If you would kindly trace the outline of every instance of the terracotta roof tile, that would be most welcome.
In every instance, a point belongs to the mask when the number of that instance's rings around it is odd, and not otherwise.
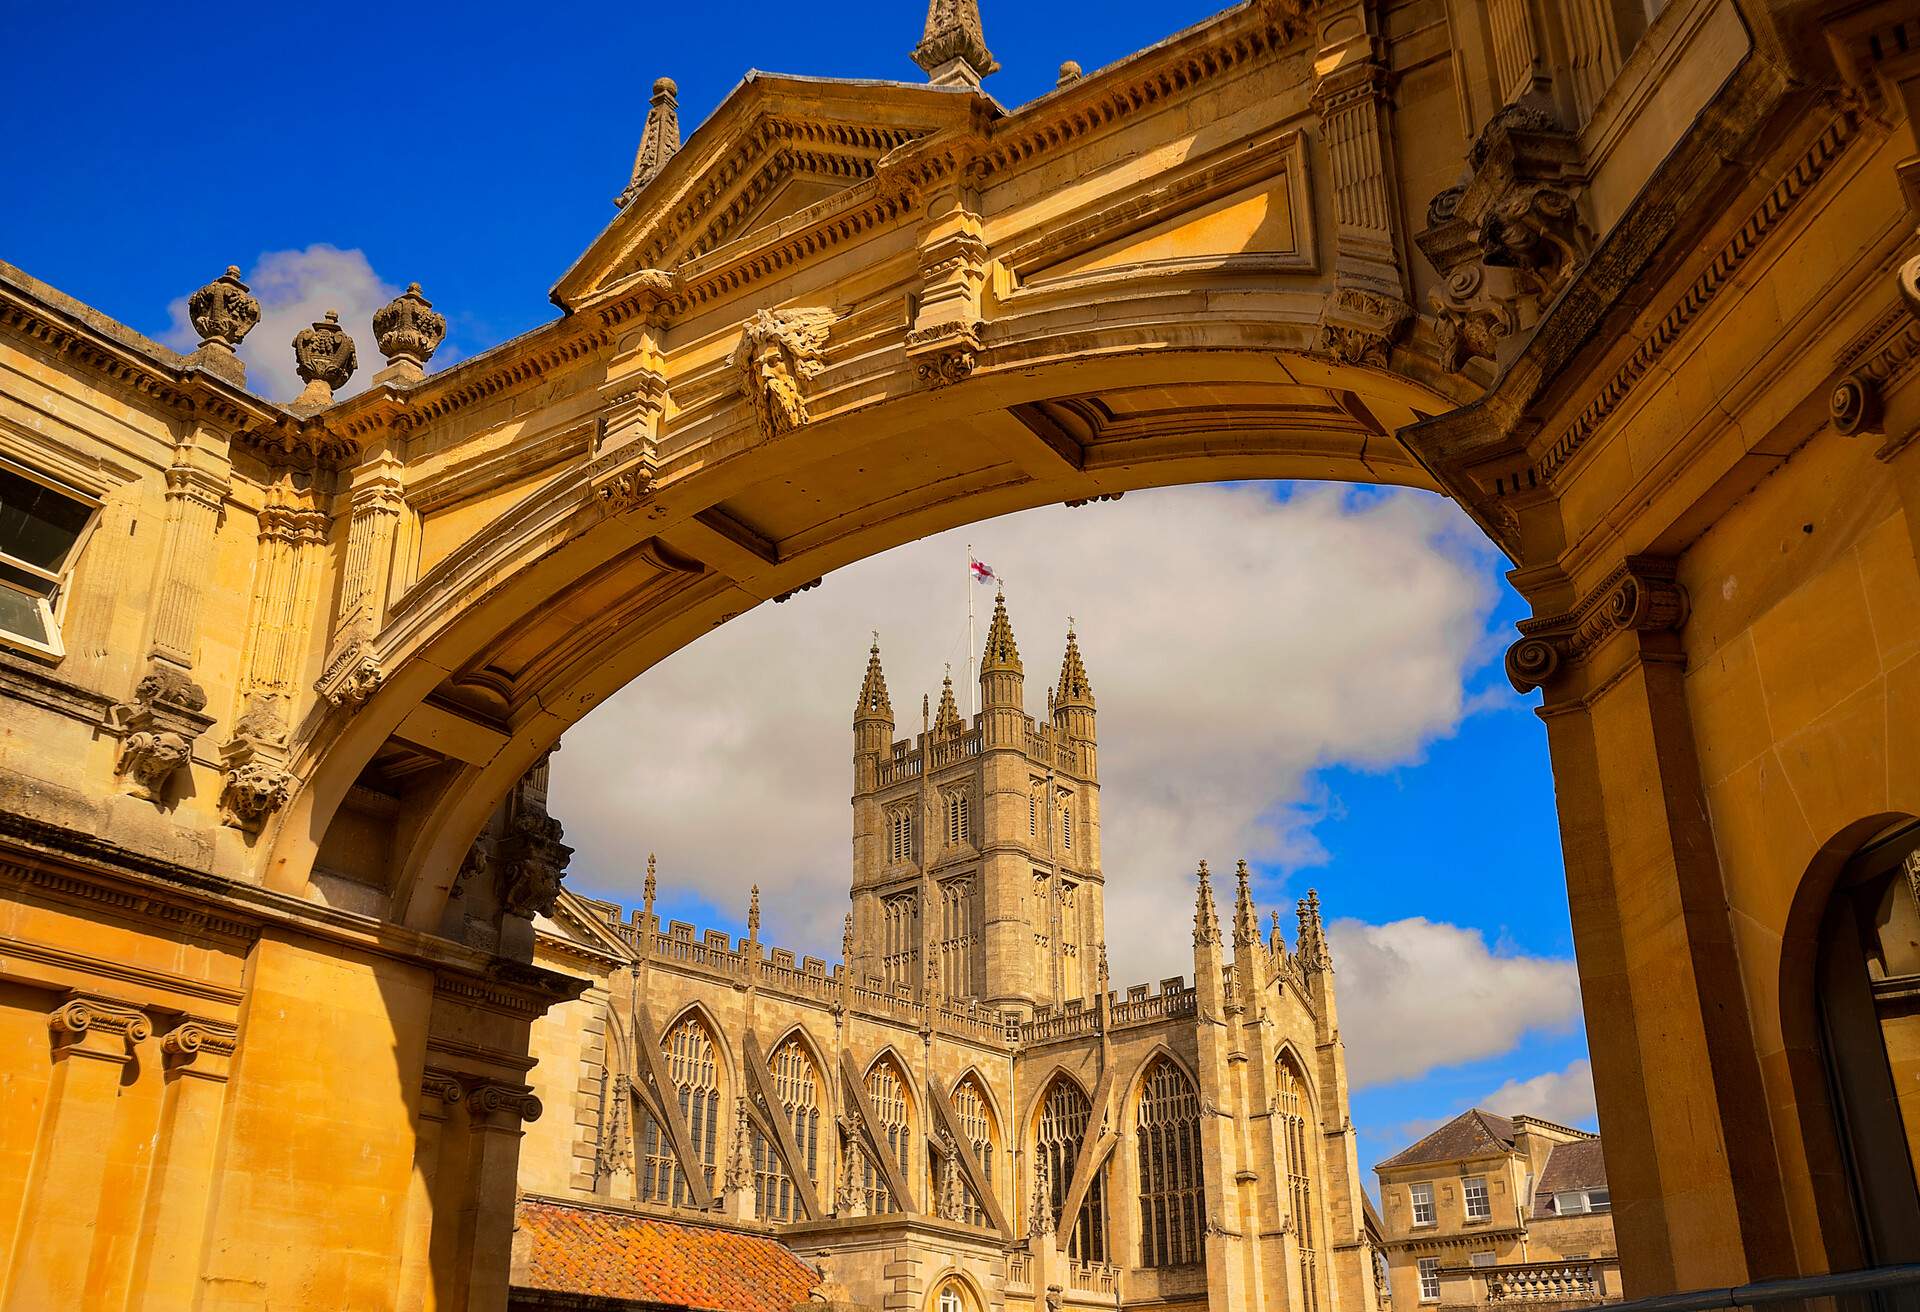
[[[784,1312],[805,1301],[819,1274],[775,1239],[702,1225],[681,1224],[611,1209],[572,1206],[524,1198],[517,1207],[516,1224],[525,1245],[525,1265],[516,1267],[515,1284],[529,1288],[720,1312]]]
[[[1510,1118],[1470,1108],[1400,1153],[1380,1164],[1376,1169],[1382,1169],[1479,1156],[1495,1150],[1511,1150],[1514,1142],[1513,1126]]]

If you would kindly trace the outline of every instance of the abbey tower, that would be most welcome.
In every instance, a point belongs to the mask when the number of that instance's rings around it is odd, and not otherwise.
[[[926,997],[972,1000],[1027,1016],[1037,1008],[1092,996],[1101,986],[1104,908],[1094,696],[1075,636],[1070,629],[1058,679],[1048,692],[1048,718],[1038,721],[1025,711],[1024,669],[1003,597],[997,596],[978,676],[980,712],[969,723],[961,717],[950,676],[935,711],[924,698],[919,734],[899,740],[876,637],[855,711],[851,963],[858,977]]]

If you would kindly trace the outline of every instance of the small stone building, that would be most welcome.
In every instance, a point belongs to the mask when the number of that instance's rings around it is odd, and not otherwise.
[[[1527,1116],[1508,1117],[1472,1108],[1378,1166],[1385,1249],[1395,1305],[1401,1309],[1493,1307],[1525,1302],[1529,1308],[1583,1306],[1621,1297],[1622,1286],[1600,1137]]]
[[[876,642],[854,708],[853,874],[841,963],[831,964],[762,943],[757,890],[744,939],[655,917],[653,868],[638,912],[563,891],[552,915],[536,921],[538,963],[589,978],[587,990],[534,1024],[532,1082],[548,1113],[527,1127],[519,1171],[523,1194],[773,1239],[815,1266],[834,1303],[940,1312],[1134,1306],[1375,1312],[1379,1293],[1348,1104],[1332,964],[1315,896],[1299,903],[1295,942],[1262,930],[1242,862],[1229,924],[1222,925],[1205,862],[1199,870],[1193,933],[1194,977],[1112,988],[1105,948],[1095,696],[1075,637],[1070,632],[1044,720],[1026,713],[1023,664],[1003,600],[996,603],[979,672],[981,712],[963,721],[950,680],[914,735],[900,738]]]

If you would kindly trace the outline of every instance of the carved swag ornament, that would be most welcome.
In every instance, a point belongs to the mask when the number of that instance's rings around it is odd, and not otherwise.
[[[1593,236],[1579,213],[1573,190],[1582,165],[1577,139],[1562,128],[1547,109],[1522,102],[1507,107],[1491,119],[1469,152],[1467,180],[1434,196],[1427,212],[1427,227],[1414,239],[1444,282],[1429,298],[1436,317],[1443,364],[1457,372],[1475,357],[1495,361],[1500,340],[1534,327],[1592,249]]]
[[[742,385],[763,439],[773,439],[807,424],[810,417],[803,386],[824,369],[823,349],[834,314],[828,309],[759,310],[743,325],[740,340],[731,357],[732,366],[740,372]]]

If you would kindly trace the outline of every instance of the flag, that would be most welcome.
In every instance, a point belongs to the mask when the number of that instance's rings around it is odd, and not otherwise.
[[[999,581],[998,577],[986,563],[970,558],[970,571],[974,580],[983,584],[992,581]]]

